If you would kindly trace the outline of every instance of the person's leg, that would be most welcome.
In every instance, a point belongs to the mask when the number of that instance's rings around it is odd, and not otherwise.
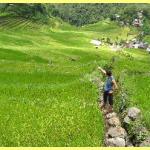
[[[109,103],[109,112],[112,112],[113,110],[113,93],[110,93],[108,97]]]
[[[104,91],[103,96],[103,104],[101,108],[105,108],[107,103],[107,99],[108,95],[106,91]]]

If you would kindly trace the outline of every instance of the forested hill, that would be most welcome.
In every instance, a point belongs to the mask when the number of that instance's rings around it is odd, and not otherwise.
[[[61,17],[62,19],[71,23],[79,26],[91,23],[94,23],[98,21],[102,20],[106,18],[110,18],[112,20],[116,20],[116,15],[119,15],[120,18],[119,19],[120,21],[124,21],[126,23],[130,23],[134,20],[132,19],[137,17],[137,12],[142,10],[144,12],[144,16],[147,18],[150,18],[150,5],[144,4],[103,4],[65,4],[59,5],[61,4],[55,4],[54,6],[55,10],[52,13],[53,15]]]
[[[107,4],[99,3],[91,4],[93,3],[89,4],[0,4],[0,16],[17,16],[29,19],[41,21],[44,23],[48,23],[49,18],[56,17],[60,18],[64,21],[69,23],[72,25],[81,26],[98,22],[107,18],[108,19],[109,18],[110,20],[118,22],[121,25],[126,25],[128,26],[133,24],[134,19],[136,19],[139,17],[137,13],[142,12],[143,17],[142,18],[142,24],[143,24],[141,29],[146,33],[144,34],[150,34],[150,25],[149,27],[150,21],[150,4]]]
[[[137,12],[142,10],[145,17],[149,19],[150,19],[150,4],[108,4],[98,3],[92,4],[93,3],[89,4],[0,4],[0,11],[3,12],[24,17],[31,17],[48,16],[57,16],[70,23],[75,25],[80,26],[91,23],[95,23],[105,18],[109,18],[113,20],[117,19],[116,18],[116,15],[119,15],[121,22],[121,20],[125,22],[131,23],[133,20],[133,18],[136,18]]]

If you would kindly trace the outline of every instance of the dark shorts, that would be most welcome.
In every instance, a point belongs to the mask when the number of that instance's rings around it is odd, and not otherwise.
[[[113,106],[113,93],[110,94],[109,91],[104,91],[103,96],[104,104],[107,104],[107,100],[111,106],[112,104]]]

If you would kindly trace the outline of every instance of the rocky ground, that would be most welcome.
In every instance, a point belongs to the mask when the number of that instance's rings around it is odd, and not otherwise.
[[[103,115],[105,123],[105,146],[108,147],[149,147],[150,145],[150,138],[149,133],[146,128],[141,125],[137,124],[138,120],[140,123],[141,119],[141,110],[135,107],[132,107],[127,109],[125,114],[127,114],[123,117],[123,121],[122,122],[116,112],[114,112],[108,113],[107,110],[109,108],[106,108],[102,109],[101,107],[103,103],[103,99],[102,92],[103,83],[100,81],[98,81],[98,84],[100,92],[100,97],[99,106],[101,110],[103,113]],[[135,139],[132,139],[131,141],[132,134],[135,136]],[[140,135],[141,136],[140,139],[141,137],[140,141],[137,137]],[[134,132],[139,132],[138,134],[134,134]],[[129,135],[130,133],[131,135]],[[132,129],[134,130],[131,130]],[[137,131],[138,130],[140,131]]]

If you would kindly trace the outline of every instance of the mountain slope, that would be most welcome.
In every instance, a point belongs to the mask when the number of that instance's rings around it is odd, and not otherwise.
[[[110,21],[104,21],[91,25],[80,28],[71,26],[55,18],[51,18],[49,24],[34,22],[34,20],[17,17],[2,17],[2,21],[0,25],[0,84],[0,103],[2,108],[0,111],[0,135],[0,146],[103,146],[103,139],[105,129],[101,112],[100,112],[98,103],[99,99],[99,91],[95,84],[91,81],[97,77],[103,79],[97,69],[98,65],[104,67],[108,65],[112,58],[115,58],[113,69],[114,75],[117,79],[121,78],[127,91],[132,92],[129,96],[129,105],[132,106],[136,105],[142,109],[144,123],[149,127],[150,122],[148,114],[148,109],[150,105],[148,92],[150,88],[149,85],[149,56],[146,52],[139,50],[126,49],[121,53],[112,51],[108,46],[103,46],[96,50],[90,43],[91,39],[106,37],[115,39],[119,36],[120,39],[126,38],[127,33],[132,31],[132,29],[120,27],[115,23]],[[119,113],[120,103],[120,99],[115,99],[115,108]],[[136,31],[133,35],[136,36]]]

